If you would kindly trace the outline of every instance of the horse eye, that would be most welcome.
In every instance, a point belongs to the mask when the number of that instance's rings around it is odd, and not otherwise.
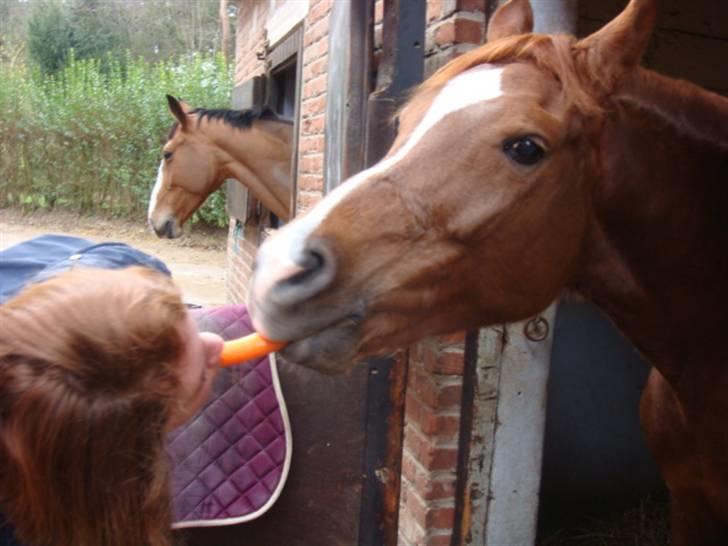
[[[535,164],[543,158],[545,154],[545,150],[531,138],[526,137],[505,141],[503,144],[503,151],[514,161],[522,165],[531,166]]]
[[[163,156],[165,160],[169,160],[172,157],[173,153],[174,152],[166,151],[163,154]]]

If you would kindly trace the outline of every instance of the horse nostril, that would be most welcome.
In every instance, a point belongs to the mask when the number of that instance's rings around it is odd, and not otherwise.
[[[325,257],[319,252],[310,248],[304,255],[302,261],[303,262],[299,264],[302,268],[302,270],[284,281],[292,285],[303,285],[309,280],[320,272],[325,265]]]
[[[320,240],[315,240],[308,243],[306,248],[300,253],[296,261],[297,271],[289,276],[278,280],[272,287],[270,296],[279,304],[286,305],[294,305],[302,303],[326,289],[333,281],[336,274],[336,264],[334,256],[327,244]]]
[[[157,232],[160,237],[165,237],[170,239],[174,238],[175,223],[173,219],[169,218],[164,223],[159,231]]]

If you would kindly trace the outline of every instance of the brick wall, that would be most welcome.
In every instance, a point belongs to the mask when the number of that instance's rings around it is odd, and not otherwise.
[[[324,187],[323,176],[325,117],[326,105],[329,16],[334,0],[311,0],[309,13],[306,19],[305,26],[301,90],[301,112],[299,142],[299,161],[297,207],[299,213],[308,209],[321,199]]]
[[[258,58],[258,54],[265,46],[265,24],[269,14],[270,2],[239,2],[235,40],[236,59],[235,64],[235,84],[238,85],[251,78],[265,73],[265,62]],[[257,225],[245,225],[238,219],[230,218],[228,235],[227,256],[226,297],[230,303],[242,303],[247,301],[247,288],[250,277],[254,256],[261,236]]]
[[[320,200],[323,192],[323,174],[324,126],[326,103],[326,78],[328,43],[328,22],[333,0],[310,0],[308,14],[304,22],[305,30],[302,75],[298,178],[297,211],[304,211]],[[239,84],[255,76],[265,74],[265,62],[257,57],[265,46],[265,26],[272,9],[282,4],[281,0],[275,2],[247,0],[239,3],[236,33],[236,58],[235,85]],[[228,239],[228,251],[227,300],[234,303],[245,302],[254,255],[263,237],[261,230],[255,223],[243,226],[239,220],[231,218]]]
[[[455,495],[463,370],[464,364],[464,334],[426,339],[411,348],[406,399],[399,528],[399,545],[404,546],[445,546],[450,544],[455,514]],[[485,22],[486,0],[428,0],[427,15],[425,78],[455,57],[481,44],[485,38]]]

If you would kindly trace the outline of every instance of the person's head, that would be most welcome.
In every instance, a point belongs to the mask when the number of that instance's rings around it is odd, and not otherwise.
[[[219,336],[198,334],[172,281],[154,270],[139,267],[119,270],[77,269],[29,287],[0,308],[0,508],[13,524],[20,539],[36,546],[156,546],[170,543],[170,512],[164,439],[167,431],[192,416],[206,399],[223,344]]]

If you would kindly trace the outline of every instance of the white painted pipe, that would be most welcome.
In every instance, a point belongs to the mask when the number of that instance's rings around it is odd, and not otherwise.
[[[531,5],[534,13],[534,31],[538,33],[565,33],[576,34],[578,14],[578,0],[530,0]]]

